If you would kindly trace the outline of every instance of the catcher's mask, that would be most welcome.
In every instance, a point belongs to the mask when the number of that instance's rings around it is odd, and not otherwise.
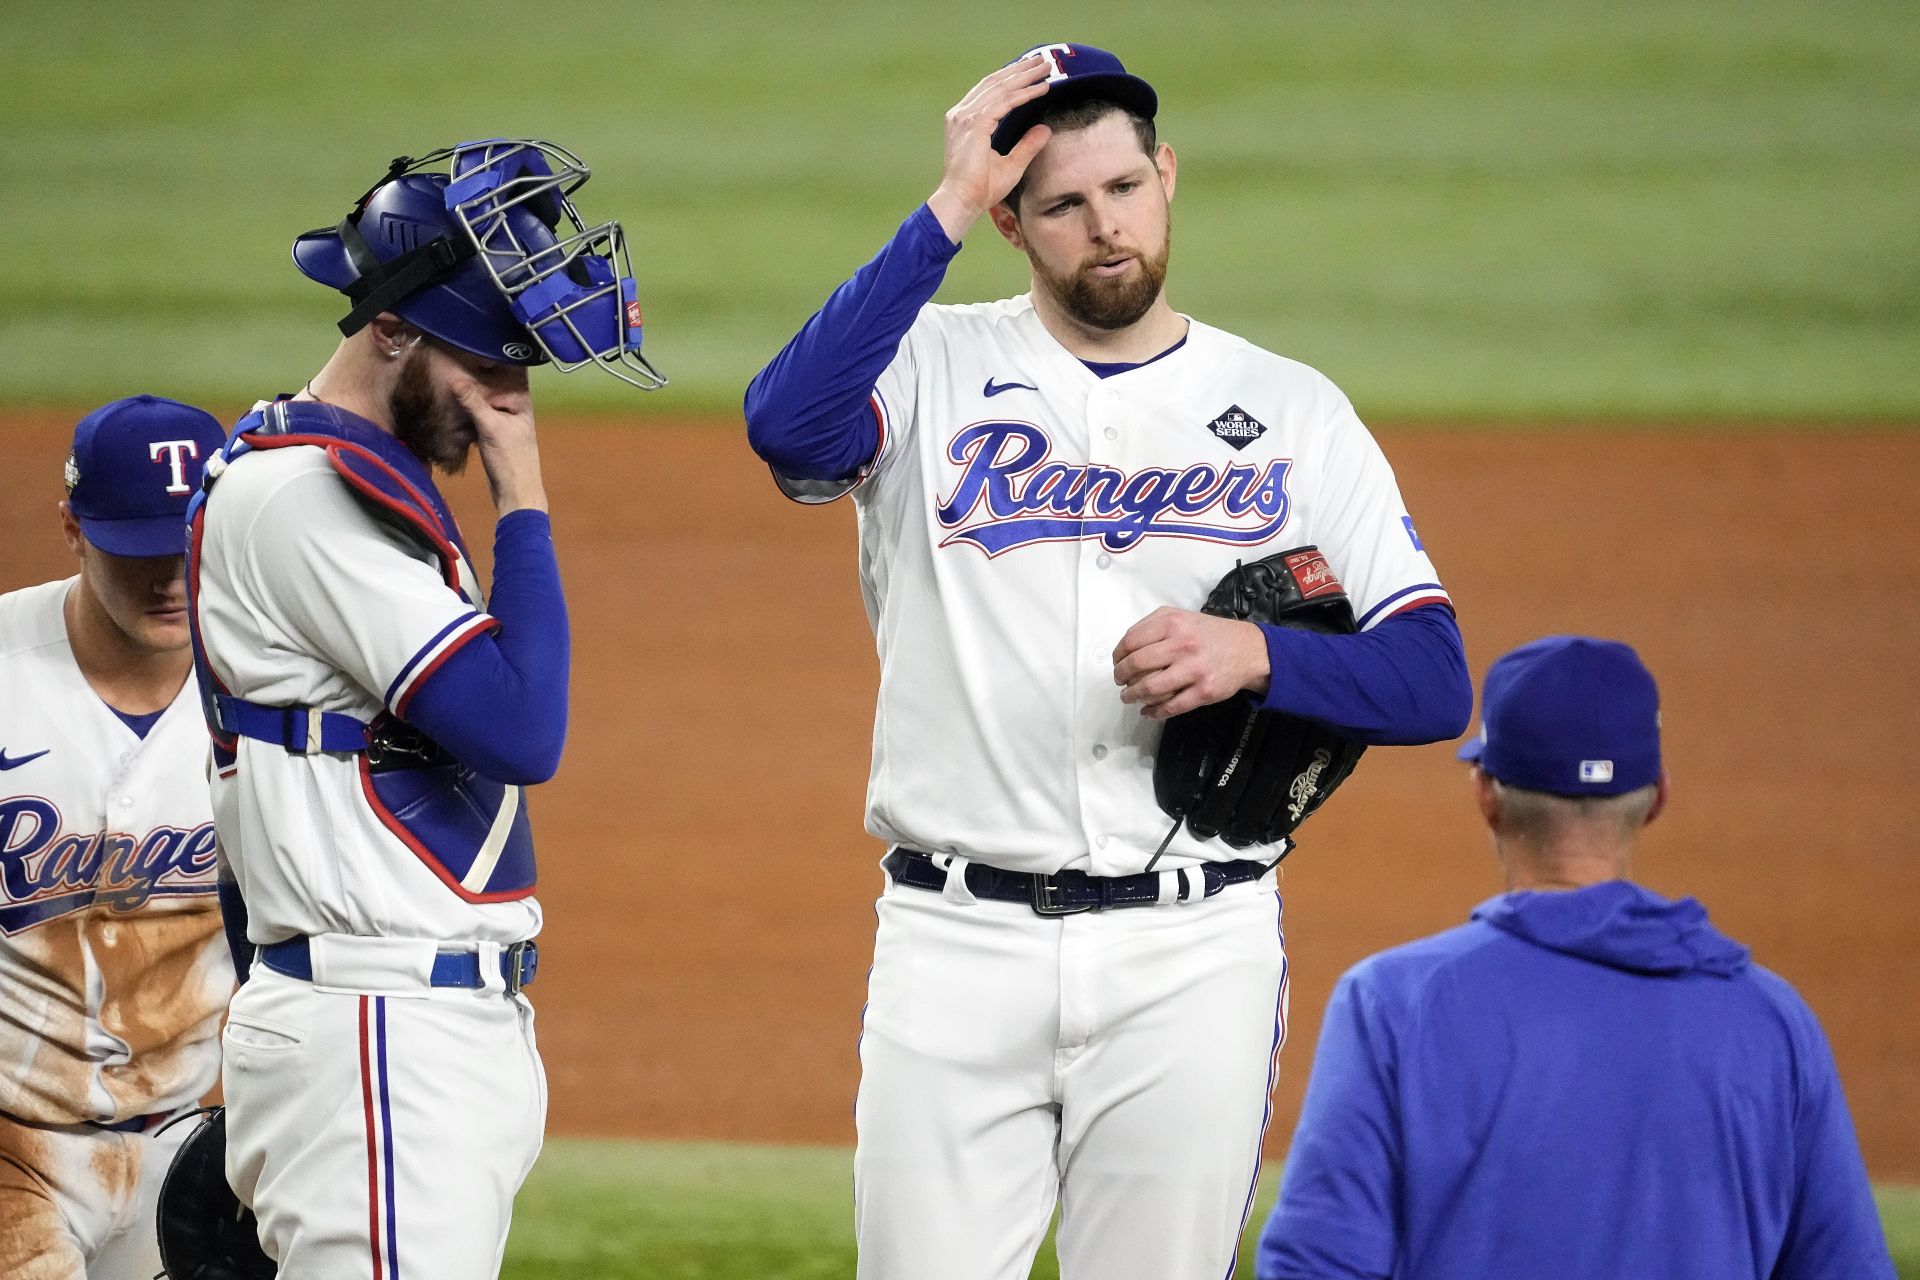
[[[211,1108],[176,1151],[161,1186],[156,1213],[158,1241],[165,1280],[273,1280],[278,1270],[258,1243],[255,1215],[239,1203],[225,1175],[226,1134],[224,1108]],[[181,1123],[189,1117],[184,1116],[170,1123]]]
[[[338,327],[349,337],[383,311],[391,312],[445,343],[486,358],[527,366],[551,361],[564,373],[592,362],[637,388],[656,389],[667,381],[641,353],[642,317],[622,228],[617,221],[586,226],[569,198],[591,175],[574,154],[544,141],[495,139],[440,149],[418,158],[399,157],[338,225],[301,234],[293,245],[293,258],[303,274],[346,293],[354,306]]]

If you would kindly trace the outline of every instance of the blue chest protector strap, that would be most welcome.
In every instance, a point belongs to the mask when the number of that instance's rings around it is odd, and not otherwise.
[[[267,706],[216,691],[211,700],[216,708],[217,727],[226,733],[281,745],[291,754],[336,753],[356,753],[366,750],[368,724],[353,716],[301,706]]]

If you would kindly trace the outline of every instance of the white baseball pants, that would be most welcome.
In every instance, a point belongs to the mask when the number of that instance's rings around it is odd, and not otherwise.
[[[232,1002],[223,1047],[230,1183],[258,1217],[261,1244],[287,1280],[494,1280],[501,1266],[513,1200],[541,1147],[547,1099],[529,1002],[499,990],[415,989],[405,994],[370,994],[309,983],[256,966]]]
[[[1280,897],[1272,873],[1198,902],[1042,918],[1026,906],[889,884],[877,907],[879,925],[860,1050],[863,1071],[856,1108],[855,1198],[860,1280],[1024,1280],[1058,1201],[1058,1249],[1063,1280],[1220,1280],[1229,1275],[1251,1200],[1288,1006]]]

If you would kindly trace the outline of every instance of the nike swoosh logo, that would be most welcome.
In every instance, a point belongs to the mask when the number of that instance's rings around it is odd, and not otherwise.
[[[1019,389],[1038,391],[1037,386],[1015,382],[997,383],[990,377],[986,382],[983,389],[983,396],[990,398],[1007,391]]]
[[[50,749],[46,749],[24,756],[8,758],[4,749],[0,747],[0,771],[10,770],[30,762],[50,753]]]

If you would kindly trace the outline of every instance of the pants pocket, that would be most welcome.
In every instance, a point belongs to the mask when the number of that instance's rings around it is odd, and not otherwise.
[[[223,1036],[229,1046],[253,1052],[281,1052],[300,1048],[304,1043],[304,1037],[298,1031],[251,1016],[230,1014]]]

